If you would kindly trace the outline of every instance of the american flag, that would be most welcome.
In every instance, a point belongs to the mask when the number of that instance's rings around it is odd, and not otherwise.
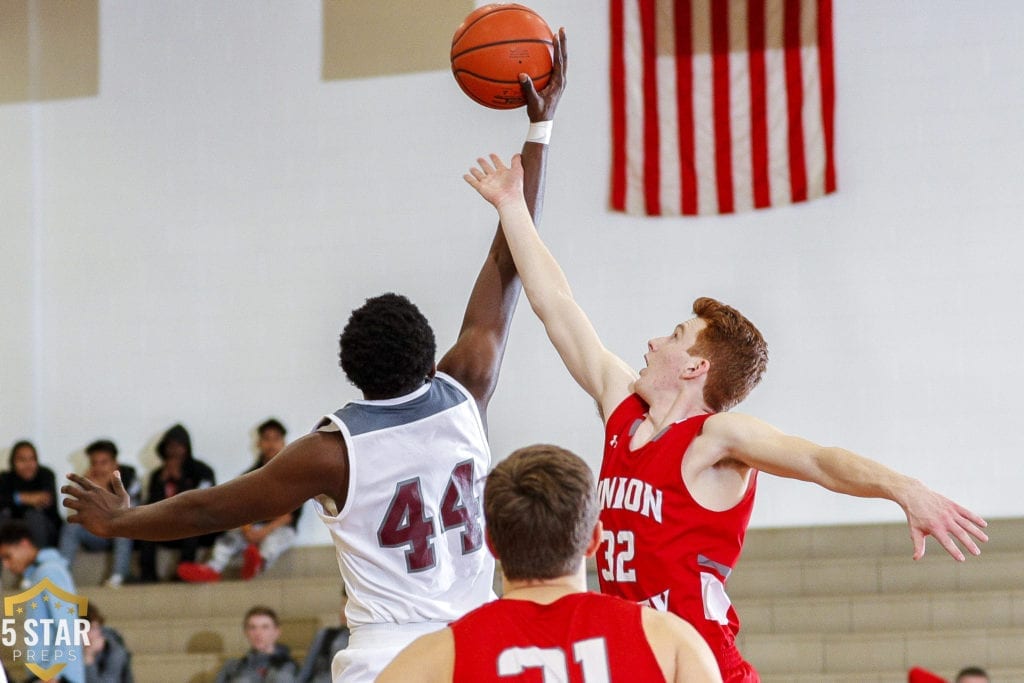
[[[724,214],[803,201],[835,191],[834,144],[834,86],[831,0],[611,0],[612,208],[636,215],[683,215]]]

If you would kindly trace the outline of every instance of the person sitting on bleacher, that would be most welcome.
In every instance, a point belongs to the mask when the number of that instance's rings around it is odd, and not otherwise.
[[[33,444],[26,440],[20,440],[11,447],[9,460],[10,470],[0,473],[0,521],[8,519],[21,520],[29,526],[34,544],[39,548],[54,547],[58,541],[62,520],[59,514],[55,475],[52,470],[40,464],[37,450]]]
[[[243,558],[241,578],[248,581],[270,567],[283,553],[294,545],[297,534],[297,524],[302,511],[302,507],[275,518],[251,524],[225,532],[219,536],[213,546],[210,560],[204,564],[183,561],[178,565],[177,575],[186,582],[210,582],[219,581],[223,572],[233,558],[241,554]],[[257,427],[258,440],[257,445],[258,459],[243,475],[255,471],[266,464],[285,448],[286,429],[278,419],[270,418]]]
[[[217,674],[216,683],[253,683],[257,681],[265,683],[294,683],[297,670],[297,666],[291,657],[289,648],[277,642],[281,634],[278,617],[275,611],[266,606],[254,606],[247,612],[243,622],[244,633],[251,649],[242,658],[228,660]]]
[[[86,683],[135,683],[131,667],[131,654],[119,632],[105,625],[105,618],[94,603],[90,602],[88,610],[88,619],[90,623],[88,634],[89,643],[83,648],[86,679]]]
[[[59,551],[72,569],[79,548],[84,546],[88,551],[113,550],[113,564],[111,574],[105,583],[107,587],[118,588],[130,576],[131,566],[132,540],[125,538],[106,539],[95,535],[79,525],[65,524],[60,531]],[[132,505],[138,505],[141,491],[141,485],[133,467],[117,463],[118,448],[111,440],[98,440],[89,445],[85,450],[90,464],[85,476],[98,485],[113,490],[111,484],[114,472],[119,470],[122,484],[131,498]]]
[[[332,676],[331,665],[335,654],[348,647],[350,632],[347,626],[345,615],[345,607],[347,600],[343,595],[341,603],[339,627],[325,627],[318,630],[308,651],[302,667],[296,680],[297,683],[332,683]]]
[[[210,487],[216,484],[214,472],[207,464],[197,459],[193,455],[190,435],[184,426],[176,424],[165,433],[156,447],[157,454],[164,464],[151,474],[147,491],[147,503],[154,503],[174,496],[185,491]],[[161,545],[178,548],[180,552],[179,562],[194,562],[200,545],[211,546],[215,539],[214,535],[191,537],[173,541],[163,541]],[[147,541],[138,542],[141,576],[141,581],[145,583],[157,581],[156,554],[156,543]]]

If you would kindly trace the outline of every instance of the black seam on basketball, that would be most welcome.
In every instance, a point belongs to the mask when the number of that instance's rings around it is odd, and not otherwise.
[[[524,11],[537,17],[543,21],[542,17],[534,11],[526,7],[520,6],[514,7],[511,6],[507,7],[498,7],[489,12],[478,17],[472,22],[464,28],[459,36],[458,40],[462,39],[472,26],[486,18],[505,11]],[[457,40],[453,38],[452,47],[456,46]]]
[[[452,55],[450,59],[453,62],[458,58],[466,54],[482,49],[499,45],[529,43],[541,43],[553,48],[553,41],[538,39],[510,39],[512,40],[497,41],[474,47]]]
[[[518,79],[514,80],[503,80],[487,77],[465,69],[460,69],[452,71],[458,81],[459,74],[466,74],[486,82],[501,84],[519,84]],[[547,72],[547,73],[535,76],[530,76],[531,80],[538,80],[546,77],[550,77],[551,71]]]

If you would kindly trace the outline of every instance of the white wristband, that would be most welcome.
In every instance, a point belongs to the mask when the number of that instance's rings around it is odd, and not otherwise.
[[[526,140],[526,142],[530,142],[547,145],[551,136],[552,120],[531,122]]]

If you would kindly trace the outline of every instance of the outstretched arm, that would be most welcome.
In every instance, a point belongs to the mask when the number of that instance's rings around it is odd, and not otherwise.
[[[438,367],[461,382],[475,397],[483,415],[495,388],[512,318],[519,297],[520,283],[505,237],[499,227],[471,293],[459,335],[454,345],[441,360]],[[546,87],[538,93],[526,73],[519,76],[527,102],[527,110],[531,123],[545,122],[550,125],[566,82],[567,58],[564,28],[554,38],[552,74]],[[528,212],[538,224],[542,213],[548,142],[534,142],[529,140],[524,143],[522,155],[525,172],[525,198]]]
[[[914,547],[914,559],[920,559],[925,553],[925,538],[931,534],[951,556],[960,562],[966,559],[956,541],[974,555],[981,554],[975,539],[984,543],[988,538],[982,529],[988,525],[983,518],[929,488],[920,481],[897,472],[877,462],[842,448],[822,446],[802,438],[785,434],[768,424],[749,416],[723,412],[708,419],[701,434],[714,440],[725,456],[774,475],[812,482],[836,492],[854,496],[889,499],[901,506],[907,518]]]
[[[295,441],[264,466],[250,473],[218,486],[187,491],[158,502],[133,508],[117,474],[112,492],[78,475],[68,474],[72,483],[61,488],[66,497],[63,505],[71,511],[67,521],[81,524],[92,533],[106,537],[122,537],[153,541],[172,540],[236,528],[246,524],[276,517],[293,511],[310,498],[320,495],[330,496],[340,508],[344,505],[348,484],[347,454],[341,436],[333,433],[314,432]]]
[[[573,377],[584,390],[597,401],[605,418],[627,394],[636,376],[634,370],[604,347],[589,319],[574,299],[564,272],[540,238],[528,211],[523,195],[521,162],[518,155],[513,157],[510,166],[506,167],[497,155],[492,154],[490,160],[478,159],[478,168],[471,169],[464,179],[498,210],[500,221],[532,308],[544,325],[550,339]]]

